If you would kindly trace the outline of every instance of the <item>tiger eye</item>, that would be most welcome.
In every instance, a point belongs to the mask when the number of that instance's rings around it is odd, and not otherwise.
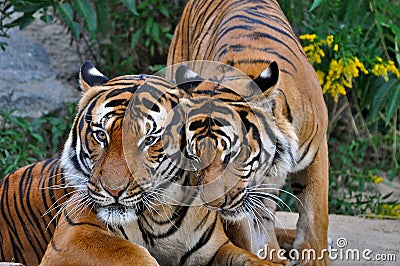
[[[95,136],[98,140],[98,141],[103,142],[105,142],[107,139],[107,134],[103,131],[99,131],[101,130],[94,132]]]
[[[148,146],[153,144],[156,138],[152,136],[147,136],[149,137],[146,137],[144,141],[145,145],[146,145]]]

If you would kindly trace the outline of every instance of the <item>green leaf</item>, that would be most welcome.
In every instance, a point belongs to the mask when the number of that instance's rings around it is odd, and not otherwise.
[[[69,24],[69,27],[71,31],[76,39],[77,40],[79,40],[80,34],[80,25],[76,22],[71,22],[73,23]]]
[[[33,13],[34,13],[40,9],[51,5],[51,2],[39,3],[35,3],[27,1],[23,1],[25,2],[19,3],[14,5],[14,12]]]
[[[53,20],[53,16],[50,14],[42,14],[44,15],[40,16],[40,18],[43,22],[48,23],[52,21]]]
[[[311,12],[321,4],[324,0],[314,0],[314,1],[310,9],[309,8],[309,12]]]
[[[105,37],[108,31],[109,17],[109,11],[108,2],[103,0],[97,0],[95,1],[94,1],[97,14],[97,15],[99,30],[103,36],[104,37]]]
[[[386,125],[388,125],[395,111],[399,108],[400,102],[400,86],[399,82],[393,82],[393,86],[389,86],[392,88],[389,90],[388,97],[388,101],[386,104],[385,114],[386,116]],[[396,85],[397,83],[397,87]]]
[[[375,82],[375,88],[379,88],[374,97],[373,98],[371,105],[371,112],[372,120],[376,120],[378,112],[380,111],[383,105],[383,104],[387,98],[388,88],[388,83],[386,83],[382,77],[378,78],[377,77],[377,82]]]
[[[136,5],[136,0],[122,0],[122,2],[134,15],[139,16],[139,13],[137,12]]]
[[[154,21],[152,17],[148,17],[150,18],[147,18],[145,25],[145,33],[146,35],[150,35],[150,34],[152,27]]]
[[[71,31],[73,35],[76,40],[79,40],[80,30],[79,24],[73,20],[73,11],[71,5],[68,3],[63,3],[63,4],[56,6],[58,12],[61,16],[65,23],[67,24]]]
[[[159,9],[159,10],[165,17],[170,18],[170,15],[168,10],[165,6],[161,6]]]
[[[19,26],[20,29],[24,29],[27,26],[34,21],[33,13],[25,13],[24,15],[16,19],[7,25],[7,27],[12,27]]]
[[[95,39],[96,37],[97,23],[97,19],[96,14],[93,8],[90,3],[86,0],[72,0],[74,6],[78,14],[82,17],[86,30],[88,30],[89,34],[91,35],[92,39]]]
[[[155,41],[159,44],[161,44],[160,35],[160,31],[159,27],[157,23],[154,23],[152,27],[152,36],[153,36]]]
[[[136,45],[142,36],[142,31],[144,30],[140,29],[136,31],[133,36],[131,42],[130,48],[133,49]]]

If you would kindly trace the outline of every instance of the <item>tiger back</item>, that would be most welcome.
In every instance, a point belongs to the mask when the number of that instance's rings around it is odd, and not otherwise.
[[[0,225],[0,261],[13,261],[21,263],[25,265],[38,265],[45,251],[55,229],[58,219],[54,219],[59,208],[68,197],[72,189],[65,186],[65,181],[62,171],[59,158],[55,158],[33,164],[19,169],[14,172],[7,175],[2,181],[0,185],[0,208],[1,212]]]
[[[185,61],[200,60],[218,61],[242,71],[255,81],[261,81],[266,77],[270,78],[272,73],[276,74],[275,80],[260,88],[264,96],[272,105],[272,112],[277,124],[290,124],[297,138],[298,147],[294,155],[294,162],[289,172],[291,189],[301,202],[298,206],[300,216],[297,225],[297,236],[293,246],[299,250],[313,248],[319,255],[327,246],[328,210],[328,161],[326,136],[327,122],[327,111],[317,77],[289,23],[276,1],[240,1],[236,0],[206,1],[196,1],[192,0],[187,3],[171,44],[168,57],[168,65],[174,65]],[[249,243],[248,230],[244,224],[238,227],[228,225],[227,233],[236,244],[254,252],[271,240],[265,239],[259,241],[255,248]],[[323,261],[308,262],[322,265],[330,263],[326,255]],[[192,92],[202,92],[198,84],[191,87]],[[274,228],[266,224],[273,222],[273,217],[268,217],[265,222],[265,227]],[[274,63],[279,69],[273,73],[269,71]],[[236,97],[226,92],[225,98]],[[185,76],[195,77],[193,73]],[[274,238],[272,230],[269,237]],[[279,248],[274,244],[273,248]]]

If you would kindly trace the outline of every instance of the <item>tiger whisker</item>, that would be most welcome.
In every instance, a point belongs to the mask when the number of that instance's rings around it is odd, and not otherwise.
[[[82,198],[79,194],[78,196],[79,193],[74,193],[69,199],[61,204],[60,208],[56,213],[54,216],[49,222],[46,228],[46,230],[48,229],[50,225],[63,211],[67,209],[67,207],[74,203],[74,202],[78,200],[78,201]]]
[[[64,198],[69,196],[70,195],[75,193],[79,193],[79,191],[83,191],[83,189],[81,190],[74,190],[65,194],[55,201],[46,211],[46,212],[41,215],[43,217],[52,211],[62,206],[63,205],[57,206],[55,206],[57,203],[58,202]]]
[[[272,198],[277,200],[276,204],[280,207],[279,208],[283,209],[281,205],[279,204],[281,203],[292,212],[291,208],[281,199],[277,196],[277,195],[265,192],[261,192],[257,191],[259,192],[251,192],[251,195],[254,196],[260,196],[264,199],[272,201],[272,200],[267,197],[272,197]]]
[[[266,184],[260,184],[260,185],[247,188],[245,189],[250,190],[255,190],[253,191],[260,190],[274,190],[285,193],[293,197],[294,198],[303,206],[303,204],[301,200],[296,196],[292,193],[283,189],[277,188],[265,187],[261,187]]]
[[[270,210],[263,204],[261,200],[257,198],[253,198],[253,204],[261,210],[268,214],[276,221],[283,227],[281,228],[285,228],[285,227],[278,217]]]

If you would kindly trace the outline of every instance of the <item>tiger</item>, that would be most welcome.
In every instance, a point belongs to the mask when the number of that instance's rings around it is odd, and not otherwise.
[[[68,172],[69,179],[65,174],[65,161],[67,157],[62,158],[58,157],[33,164],[19,169],[0,180],[0,261],[12,261],[28,265],[39,265],[56,229],[60,210],[64,209],[70,205],[71,199],[78,198],[80,191],[74,189],[75,184],[70,176],[78,177],[87,176],[91,174],[84,166],[95,158],[98,149],[93,149],[93,137],[101,138],[101,133],[97,132],[92,117],[103,118],[102,121],[112,121],[117,117],[123,115],[129,101],[136,88],[145,81],[146,75],[121,76],[110,80],[95,69],[91,63],[88,62],[82,65],[80,73],[81,88],[84,93],[78,106],[78,113],[73,127],[70,134],[72,136],[71,149],[68,159],[76,167],[74,173]],[[142,257],[143,262],[149,265],[156,265],[155,259],[151,256],[145,248],[133,244],[118,237],[109,235],[105,226],[99,223],[98,228],[104,228],[103,235],[99,229],[95,236],[111,244],[113,240],[121,246],[126,245],[125,251],[131,249],[131,254],[141,254],[138,258],[128,256],[129,262],[136,261]],[[98,250],[104,254],[111,254],[104,248]],[[113,262],[110,256],[109,261],[103,259],[104,264]],[[87,143],[84,147],[81,142]]]
[[[68,184],[78,190],[77,196],[69,206],[63,210],[59,223],[45,253],[40,265],[195,265],[280,265],[273,263],[268,263],[251,253],[232,244],[226,235],[219,214],[215,211],[209,210],[195,202],[198,192],[196,175],[187,168],[186,163],[191,163],[182,155],[180,133],[182,117],[179,108],[179,101],[184,92],[162,78],[154,76],[147,76],[145,82],[138,87],[128,103],[125,99],[119,100],[118,105],[127,107],[125,111],[121,109],[115,111],[113,102],[100,95],[95,98],[103,104],[97,111],[89,111],[91,107],[90,100],[85,106],[84,115],[77,118],[62,153],[61,161]],[[138,247],[144,247],[155,261],[145,261],[126,246],[133,243]],[[107,91],[107,83],[99,85],[87,90]],[[123,84],[119,90],[133,90],[119,79],[114,85]],[[126,260],[134,254],[134,261]],[[91,69],[91,73],[100,73],[95,69]],[[119,240],[113,236],[120,236]]]
[[[297,263],[301,265],[328,265],[327,247],[328,213],[328,183],[327,110],[317,76],[282,10],[276,0],[218,0],[214,1],[200,0],[189,0],[174,34],[168,54],[167,65],[173,68],[176,83],[189,93],[192,100],[187,102],[188,109],[186,129],[187,148],[195,161],[200,161],[199,165],[203,199],[209,208],[219,210],[224,221],[226,232],[233,243],[254,253],[263,248],[267,244],[268,248],[279,249],[274,231],[276,201],[278,193],[287,176],[292,191],[297,200],[299,215],[293,247],[299,251],[313,249],[317,255],[324,255],[323,260],[298,259]],[[223,73],[226,79],[235,74],[233,69],[245,74],[257,84],[258,88],[254,89],[250,82],[239,82],[239,87],[231,82],[231,87],[221,87],[221,83],[215,77],[209,78],[217,68],[209,70],[200,63],[192,63],[177,67],[181,62],[207,60],[227,65],[227,70]],[[207,106],[207,102],[224,102],[223,109],[217,108],[213,111]],[[250,210],[247,214],[254,219],[241,219],[246,208]],[[234,159],[235,155],[244,157],[239,160]],[[234,170],[226,169],[232,163]],[[240,155],[240,149],[247,156]],[[265,230],[256,230],[258,226]],[[261,110],[260,105],[266,106]],[[204,157],[206,161],[201,164]],[[238,129],[233,131],[228,128]]]

